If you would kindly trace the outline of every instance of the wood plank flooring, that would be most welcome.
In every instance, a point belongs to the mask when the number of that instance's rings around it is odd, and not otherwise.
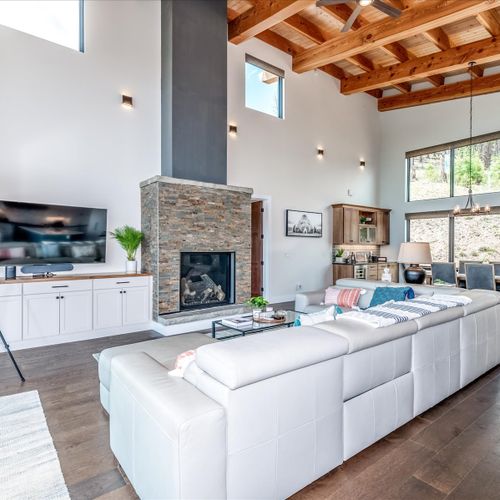
[[[389,435],[295,495],[293,500],[351,500],[355,499],[376,500],[438,500],[446,498],[456,500],[479,500],[500,499],[500,366],[467,387]],[[100,406],[98,385],[97,364],[91,355],[107,347],[146,340],[159,337],[155,332],[147,331],[132,334],[19,351],[15,353],[27,379],[26,384],[21,384],[5,353],[0,353],[0,396],[31,390],[38,390],[68,488],[73,499],[95,499],[108,500],[137,498],[120,469],[109,447],[107,415]]]

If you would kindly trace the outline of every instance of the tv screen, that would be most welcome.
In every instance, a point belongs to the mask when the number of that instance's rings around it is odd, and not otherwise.
[[[106,250],[107,211],[103,209],[15,202],[7,201],[0,201],[0,265],[7,265],[61,263],[100,263],[105,262]]]

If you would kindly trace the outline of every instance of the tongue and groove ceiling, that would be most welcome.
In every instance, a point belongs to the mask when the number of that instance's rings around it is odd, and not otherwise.
[[[350,31],[344,34],[340,31],[356,5],[355,0],[344,4],[318,7],[315,0],[227,0],[229,42],[237,44],[254,37],[290,54],[294,71],[298,73],[319,69],[340,80],[341,92],[346,95],[365,92],[377,99],[379,112],[455,99],[469,95],[470,89],[468,63],[474,60],[477,64],[473,69],[473,94],[478,95],[500,91],[500,0],[384,0],[389,4],[402,10],[401,16],[397,19],[389,17],[371,6],[364,7]]]

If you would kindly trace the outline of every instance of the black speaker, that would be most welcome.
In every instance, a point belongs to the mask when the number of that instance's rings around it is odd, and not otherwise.
[[[16,267],[15,265],[13,266],[5,266],[5,279],[7,280],[11,280],[16,279]]]
[[[55,272],[66,271],[70,271],[74,269],[74,265],[67,263],[58,263],[54,264],[50,264],[26,265],[21,268],[22,273],[38,275],[44,275],[51,274]]]

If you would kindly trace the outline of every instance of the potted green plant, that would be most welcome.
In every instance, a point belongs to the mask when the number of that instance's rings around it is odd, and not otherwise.
[[[136,254],[139,247],[144,238],[144,234],[139,230],[127,225],[117,228],[112,232],[110,233],[113,238],[116,239],[119,244],[125,251],[127,256],[126,269],[127,273],[137,273],[137,267]]]
[[[344,257],[343,256],[345,252],[345,250],[340,248],[336,250],[335,257],[335,262],[338,263],[344,263],[345,261]]]
[[[366,216],[360,216],[360,224],[366,224],[368,220]]]
[[[262,312],[266,309],[266,306],[270,303],[262,296],[253,296],[245,303],[251,307],[252,307],[252,311],[254,319],[258,318]]]

